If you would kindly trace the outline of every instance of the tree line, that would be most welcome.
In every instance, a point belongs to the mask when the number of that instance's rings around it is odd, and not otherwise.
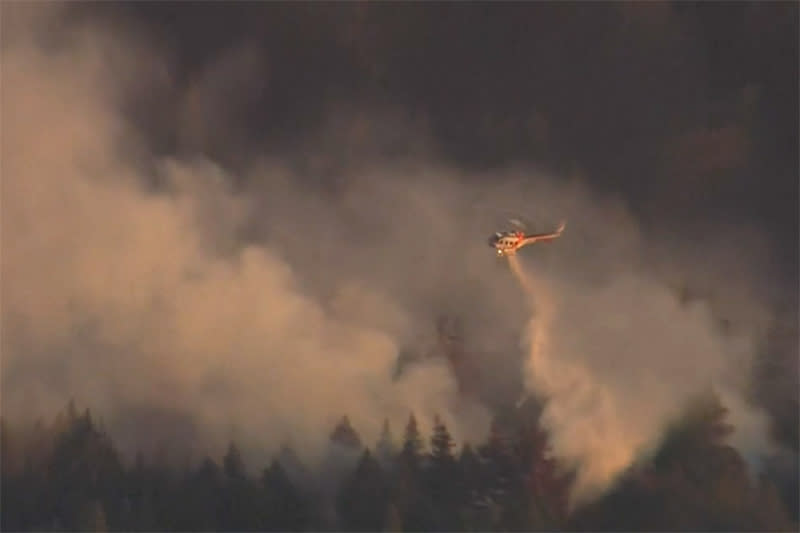
[[[547,434],[539,424],[540,402],[528,401],[520,408],[509,408],[497,412],[485,443],[456,446],[446,424],[437,417],[431,435],[423,435],[412,413],[398,440],[394,440],[388,421],[375,445],[365,445],[345,415],[332,430],[324,464],[312,472],[287,445],[258,473],[248,472],[236,443],[231,443],[221,460],[209,458],[181,469],[139,455],[126,466],[111,439],[87,410],[79,413],[72,402],[51,424],[39,424],[27,431],[2,422],[2,483],[0,524],[4,531],[100,531],[117,530],[140,531],[430,531],[551,531],[556,530],[797,531],[796,486],[785,486],[764,474],[755,480],[741,456],[726,440],[732,429],[726,421],[726,411],[715,397],[698,403],[668,434],[652,458],[628,470],[604,496],[575,510],[569,508],[569,493],[575,473],[562,467],[552,455]]]

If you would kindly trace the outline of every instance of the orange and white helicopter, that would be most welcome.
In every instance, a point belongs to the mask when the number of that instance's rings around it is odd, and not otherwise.
[[[524,227],[520,221],[515,219],[508,220],[519,229],[500,232],[495,233],[489,240],[489,245],[495,249],[498,256],[506,256],[515,254],[521,247],[539,242],[548,242],[560,237],[565,227],[565,222],[561,222],[555,231],[547,233],[529,234],[525,234]]]

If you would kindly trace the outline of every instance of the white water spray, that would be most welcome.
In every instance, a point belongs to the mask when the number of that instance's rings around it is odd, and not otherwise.
[[[559,358],[550,339],[557,311],[557,300],[547,284],[523,269],[517,257],[511,254],[509,261],[510,268],[524,290],[532,312],[532,318],[523,341],[528,349],[524,372],[525,391],[543,394],[548,400],[542,415],[542,424],[549,430],[554,449],[562,463],[577,470],[569,505],[574,506],[597,496],[613,482],[614,478],[634,460],[638,442],[618,417],[614,397],[603,383],[599,382],[586,367],[566,359]]]

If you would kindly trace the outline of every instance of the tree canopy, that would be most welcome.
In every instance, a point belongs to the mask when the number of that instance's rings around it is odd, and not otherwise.
[[[592,503],[568,512],[566,504],[572,478],[552,456],[547,433],[539,423],[537,409],[516,409],[496,418],[486,442],[458,446],[443,420],[436,416],[431,434],[425,439],[412,412],[404,429],[401,447],[395,447],[387,421],[373,451],[365,446],[346,415],[330,431],[330,445],[356,453],[353,463],[346,463],[332,494],[321,492],[326,474],[305,466],[289,445],[284,446],[258,477],[248,470],[238,444],[232,441],[219,463],[210,456],[183,470],[158,463],[140,453],[129,466],[123,463],[111,439],[99,428],[88,409],[79,414],[72,402],[50,425],[40,422],[26,429],[0,421],[3,450],[2,479],[2,529],[7,530],[163,531],[172,530],[300,531],[326,529],[354,531],[454,530],[729,530],[788,531],[797,529],[797,515],[779,484],[765,476],[755,478],[738,452],[727,443],[731,429],[725,409],[713,394],[700,400],[670,429],[652,459],[629,469],[614,487]]]

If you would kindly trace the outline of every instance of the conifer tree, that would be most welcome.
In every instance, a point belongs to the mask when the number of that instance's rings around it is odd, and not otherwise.
[[[181,484],[182,496],[180,500],[182,504],[179,509],[179,515],[175,518],[177,523],[173,529],[210,530],[221,529],[220,519],[224,484],[223,473],[215,461],[207,456],[198,468],[187,475]]]
[[[356,450],[360,450],[362,446],[361,440],[357,433],[350,423],[349,418],[345,415],[333,430],[330,437],[330,441],[347,449]]]
[[[277,461],[283,469],[286,475],[291,482],[299,487],[308,483],[308,479],[310,475],[306,467],[298,457],[293,448],[287,444],[283,444],[277,456]]]
[[[262,477],[262,485],[265,495],[267,519],[263,530],[272,531],[298,531],[303,530],[307,521],[307,509],[302,496],[290,480],[280,462],[274,459],[270,466],[264,470]]]
[[[438,467],[447,466],[455,463],[455,458],[452,451],[455,444],[450,434],[442,420],[438,416],[435,416],[433,432],[431,439],[431,455],[432,463]]]
[[[445,425],[440,418],[435,416],[433,434],[431,438],[431,458],[427,473],[427,487],[432,509],[435,529],[444,530],[458,529],[459,485],[457,464],[452,451],[454,442]]]
[[[396,452],[388,419],[385,419],[383,425],[381,433],[376,446],[376,458],[384,467],[388,467],[392,464]]]
[[[108,436],[96,430],[88,409],[80,416],[75,415],[69,428],[58,437],[47,467],[49,497],[44,498],[53,505],[51,511],[65,527],[81,529],[86,515],[86,507],[92,500],[97,499],[103,504],[110,527],[115,527],[110,515],[117,516],[124,492],[122,484],[123,468],[117,452]]]
[[[422,455],[424,447],[423,441],[419,430],[416,418],[413,413],[412,413],[405,429],[403,445],[401,453],[406,461],[412,461],[418,463]]]
[[[517,415],[516,410],[500,410],[493,419],[488,443],[480,450],[484,461],[485,485],[488,490],[488,499],[498,506],[499,521],[493,526],[508,530],[525,529],[529,524],[529,512],[530,496],[526,482],[525,457],[522,441],[521,421]]]
[[[321,501],[321,512],[320,517],[323,523],[319,526],[325,528],[332,527],[336,520],[336,510],[335,493],[340,489],[340,485],[356,466],[362,447],[361,440],[350,422],[348,416],[344,416],[331,433],[329,442],[318,479],[319,490]]]
[[[483,464],[482,471],[483,475],[482,484],[488,492],[487,496],[496,502],[502,499],[508,494],[511,478],[514,474],[511,454],[512,452],[507,434],[501,426],[500,422],[496,416],[492,421],[490,428],[490,433],[486,443],[479,448],[479,455]]]
[[[469,443],[465,443],[462,449],[458,459],[459,479],[461,483],[461,501],[468,505],[473,503],[473,500],[480,498],[478,492],[481,482],[481,466],[477,455]]]
[[[379,531],[384,523],[389,501],[389,494],[387,481],[379,464],[367,448],[363,453],[355,470],[345,483],[339,495],[338,502],[338,511],[341,519],[340,528],[355,531]]]
[[[528,521],[531,528],[551,529],[560,528],[566,518],[571,480],[569,475],[560,471],[551,450],[548,435],[540,425],[541,406],[535,406],[522,412],[519,442],[517,444],[522,471],[526,473],[524,481],[528,492]]]
[[[223,459],[223,468],[225,475],[225,480],[221,502],[221,527],[228,530],[246,531],[257,530],[263,528],[260,495],[255,486],[248,477],[241,454],[237,446],[231,441],[227,452]]]
[[[223,467],[226,477],[231,480],[241,480],[245,478],[245,466],[240,451],[233,441],[231,442],[223,459]]]
[[[412,412],[405,429],[403,446],[398,458],[396,473],[394,480],[394,501],[397,503],[404,529],[428,529],[431,523],[428,508],[428,500],[425,496],[424,489],[424,481],[422,477],[422,463],[423,443],[416,418]]]
[[[136,455],[133,467],[129,472],[127,482],[128,492],[127,496],[130,507],[130,519],[124,528],[139,531],[151,531],[156,529],[156,517],[154,501],[154,494],[158,487],[154,487],[153,477],[150,472],[150,468],[146,466],[143,454],[139,450]]]

